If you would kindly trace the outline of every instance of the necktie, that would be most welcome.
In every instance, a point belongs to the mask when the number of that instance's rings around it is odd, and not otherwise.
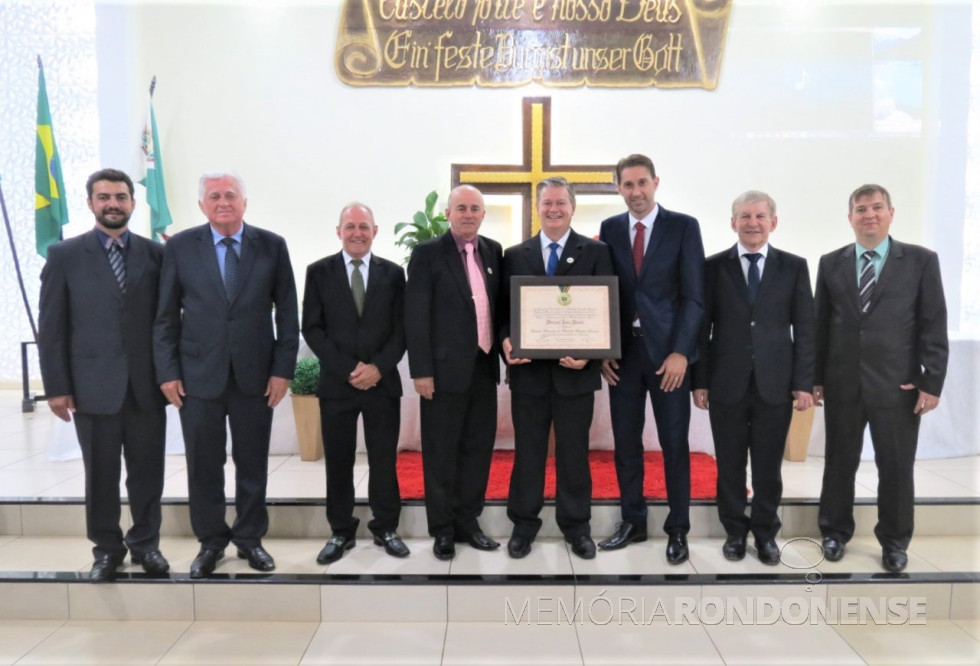
[[[859,280],[859,288],[860,308],[862,313],[867,313],[876,282],[874,266],[874,260],[878,254],[872,250],[863,253],[864,264],[862,270]]]
[[[484,281],[474,257],[475,248],[473,243],[465,243],[467,273],[473,297],[476,314],[478,338],[478,345],[484,353],[489,353],[492,345],[491,320],[489,302]]]
[[[636,276],[639,275],[642,267],[645,239],[645,226],[638,221],[635,226],[635,234],[633,246],[633,259]]]
[[[126,267],[125,262],[118,239],[113,239],[110,243],[108,250],[108,256],[111,268],[115,276],[121,292],[124,296],[126,292]]]
[[[559,245],[556,241],[549,244],[550,252],[546,269],[547,275],[550,276],[554,276],[557,270],[559,257],[558,256],[558,251]]]
[[[226,237],[220,241],[226,246],[224,265],[224,279],[227,297],[229,301],[233,300],[236,293],[238,280],[239,257],[234,248],[236,242],[234,238]]]
[[[359,316],[362,314],[365,297],[365,286],[361,267],[364,262],[360,259],[352,259],[351,262],[353,269],[351,277],[351,288],[357,312]]]
[[[760,280],[760,273],[758,263],[757,263],[762,256],[760,253],[746,253],[744,256],[749,262],[747,277],[748,293],[750,304],[754,304],[757,297]]]

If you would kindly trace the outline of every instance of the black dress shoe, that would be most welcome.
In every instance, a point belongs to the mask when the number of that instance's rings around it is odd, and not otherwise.
[[[392,556],[400,558],[408,557],[410,553],[409,549],[395,531],[391,530],[379,535],[374,535],[374,545],[383,546],[386,553]]]
[[[165,576],[168,572],[170,568],[169,563],[159,550],[154,550],[143,554],[132,554],[131,558],[133,565],[141,565],[144,571],[151,576],[160,577]]]
[[[532,540],[529,538],[517,535],[513,535],[509,540],[507,546],[508,555],[512,558],[519,559],[526,557],[531,551],[531,546]]]
[[[667,561],[671,564],[678,564],[682,563],[688,559],[689,553],[686,536],[683,532],[676,531],[669,534],[666,550],[666,555]]]
[[[117,573],[117,569],[122,565],[123,559],[109,555],[100,555],[95,560],[89,574],[89,580],[93,583],[100,583],[111,582],[115,580]]]
[[[316,559],[317,563],[323,565],[332,563],[340,559],[344,554],[346,550],[352,549],[355,545],[356,541],[354,537],[347,537],[339,535],[333,535],[326,543],[319,553]]]
[[[746,540],[744,536],[729,536],[726,540],[722,548],[723,556],[730,561],[739,561],[744,558],[746,551]]]
[[[193,562],[190,569],[190,578],[203,578],[208,576],[214,572],[218,561],[224,557],[224,550],[220,549],[206,548],[202,548]]]
[[[843,558],[845,549],[843,543],[837,539],[832,537],[825,537],[822,542],[823,553],[826,559],[833,562],[839,561]]]
[[[264,572],[273,571],[276,567],[275,562],[271,555],[260,545],[244,550],[238,548],[237,553],[238,558],[247,560],[250,568]]]
[[[615,533],[605,540],[599,543],[598,547],[605,550],[614,550],[622,548],[631,543],[635,543],[642,542],[647,540],[647,532],[645,528],[641,528],[629,522],[624,521],[617,524]]]
[[[450,560],[454,558],[455,554],[455,547],[453,537],[448,535],[441,535],[435,537],[433,548],[433,552],[437,559],[444,560]]]
[[[485,535],[482,531],[477,530],[469,534],[465,540],[471,546],[479,550],[490,551],[494,550],[500,547],[499,543]]]
[[[777,565],[780,561],[780,550],[774,539],[771,538],[763,541],[756,540],[756,548],[760,562],[767,565]]]
[[[893,547],[887,547],[883,549],[882,560],[883,567],[888,571],[894,573],[902,572],[906,568],[908,561],[907,553],[901,549]]]
[[[596,546],[592,538],[588,536],[583,535],[566,540],[571,546],[572,552],[579,557],[583,559],[594,559],[596,555]]]

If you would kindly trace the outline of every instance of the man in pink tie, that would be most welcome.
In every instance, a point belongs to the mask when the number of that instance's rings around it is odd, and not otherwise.
[[[405,305],[405,329],[411,378],[421,398],[420,410],[426,509],[429,533],[434,537],[434,556],[445,561],[455,556],[455,542],[465,542],[481,550],[495,550],[500,544],[485,535],[477,522],[483,508],[496,429],[497,401],[496,387],[499,382],[499,350],[495,340],[497,301],[500,288],[501,244],[477,234],[485,214],[482,194],[473,186],[461,185],[451,192],[446,213],[450,223],[450,233],[416,246],[409,263]]]

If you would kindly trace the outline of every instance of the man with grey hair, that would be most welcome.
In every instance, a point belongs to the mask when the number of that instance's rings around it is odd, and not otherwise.
[[[888,234],[894,213],[888,192],[878,184],[860,186],[849,196],[849,219],[856,241],[820,258],[816,288],[816,333],[815,400],[825,401],[826,455],[818,521],[826,559],[838,562],[855,529],[853,510],[856,471],[860,462],[865,428],[869,427],[879,476],[875,533],[882,548],[882,566],[889,572],[901,572],[907,565],[907,549],[914,529],[914,464],[921,416],[938,406],[948,364],[947,313],[937,253],[920,246],[898,242]]]
[[[514,526],[507,553],[513,558],[525,558],[542,524],[539,514],[544,504],[545,469],[548,453],[550,429],[555,428],[556,490],[556,521],[573,553],[584,559],[594,559],[596,551],[590,528],[592,483],[589,462],[589,432],[592,421],[595,391],[601,388],[601,359],[589,359],[566,356],[556,359],[530,359],[513,357],[508,306],[505,298],[500,333],[504,355],[509,367],[515,442],[515,455],[506,511]],[[613,275],[612,261],[607,245],[576,233],[570,227],[575,208],[574,188],[565,178],[555,177],[541,181],[537,187],[538,212],[541,228],[537,235],[505,251],[503,264],[504,284],[509,285],[512,276],[580,276]]]
[[[247,202],[243,183],[235,173],[204,173],[199,182],[199,206],[209,222],[174,235],[166,245],[161,275],[159,304],[154,329],[154,356],[157,379],[166,398],[179,409],[186,450],[191,523],[202,548],[191,566],[192,579],[211,575],[230,541],[237,547],[237,555],[258,571],[272,571],[276,564],[260,543],[269,526],[265,501],[272,412],[285,395],[295,367],[299,334],[297,298],[294,277],[285,241],[281,236],[243,223]],[[230,527],[225,522],[224,466],[226,461],[226,418],[231,429],[236,478],[236,519]]]
[[[781,464],[794,404],[799,412],[812,407],[814,351],[813,302],[806,259],[774,248],[767,241],[778,224],[775,201],[762,191],[747,191],[735,199],[732,206],[731,227],[739,239],[733,247],[707,258],[705,269],[705,313],[699,337],[698,361],[692,368],[693,404],[709,411],[718,469],[717,508],[727,538],[722,550],[727,560],[738,561],[745,557],[747,534],[753,533],[758,558],[763,564],[778,565],[781,552],[775,540],[781,525],[777,513],[782,495]],[[751,460],[753,494],[750,515],[746,515],[746,465]]]
[[[354,467],[358,418],[362,417],[369,468],[368,499],[373,515],[368,525],[376,545],[382,546],[389,555],[406,558],[410,551],[396,532],[401,508],[396,462],[400,422],[401,379],[397,366],[405,351],[404,326],[405,276],[401,267],[372,253],[372,242],[379,231],[370,208],[358,202],[343,207],[337,230],[343,249],[308,266],[303,301],[302,331],[304,338],[321,362],[317,389],[326,462],[326,515],[333,533],[316,559],[321,565],[335,562],[354,546],[359,520],[354,515]]]

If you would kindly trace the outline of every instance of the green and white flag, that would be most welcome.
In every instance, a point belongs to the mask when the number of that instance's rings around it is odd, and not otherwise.
[[[153,240],[166,239],[165,230],[173,221],[167,204],[161,152],[153,105],[153,94],[156,83],[156,76],[151,81],[150,91],[149,110],[141,141],[142,163],[143,176],[138,182],[145,186],[147,202],[151,210],[151,221],[150,226]]]

